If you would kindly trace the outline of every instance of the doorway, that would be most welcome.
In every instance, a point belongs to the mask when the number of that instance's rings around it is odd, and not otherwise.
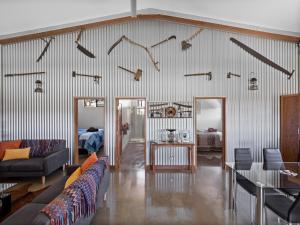
[[[145,167],[146,137],[146,99],[137,97],[138,98],[116,98],[116,134],[115,163],[117,169],[128,170],[137,170],[146,168]]]
[[[220,166],[224,167],[226,159],[226,97],[195,97],[194,103],[195,107],[195,138],[197,158],[197,163],[203,166]]]
[[[96,153],[98,157],[104,155],[105,137],[104,139],[105,131],[105,99],[102,97],[74,97],[74,149],[73,154],[75,163],[82,164],[87,157],[93,153]]]

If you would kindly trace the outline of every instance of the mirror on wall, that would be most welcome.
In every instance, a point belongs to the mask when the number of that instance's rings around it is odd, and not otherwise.
[[[104,145],[105,123],[105,103],[103,98],[83,98],[81,99],[77,99],[77,117],[75,120],[76,126],[75,135],[77,145],[75,150],[77,154],[78,163],[82,163],[88,156],[95,152],[99,156],[104,155]]]

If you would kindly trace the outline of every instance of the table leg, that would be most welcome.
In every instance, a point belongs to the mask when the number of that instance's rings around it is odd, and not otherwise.
[[[188,170],[192,169],[191,168],[191,162],[190,151],[190,147],[187,148],[188,152],[187,150],[188,155],[187,153],[188,159]]]
[[[235,173],[233,169],[231,168],[229,168],[229,209],[233,211],[235,208]]]
[[[255,217],[256,223],[254,224],[259,225],[264,225],[265,220],[264,201],[264,190],[263,185],[261,185],[259,184],[257,188],[256,195],[256,219]]]

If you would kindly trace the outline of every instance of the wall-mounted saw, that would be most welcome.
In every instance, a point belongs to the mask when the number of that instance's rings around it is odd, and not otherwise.
[[[80,31],[75,42],[77,45],[77,49],[90,58],[95,58],[95,55],[84,47],[79,43],[83,32],[83,29],[81,30]]]
[[[48,40],[42,38],[41,40],[45,42],[46,44],[43,50],[40,55],[36,61],[37,62],[39,62],[45,54],[47,51],[53,39],[55,39],[54,37],[50,37],[50,39]]]
[[[258,52],[241,42],[234,38],[230,38],[230,42],[231,41],[238,46],[247,52],[254,57],[266,64],[274,68],[279,71],[283,72],[284,74],[288,75],[288,79],[290,79],[295,71],[296,70],[292,70],[292,72],[290,72],[274,62],[264,56]]]

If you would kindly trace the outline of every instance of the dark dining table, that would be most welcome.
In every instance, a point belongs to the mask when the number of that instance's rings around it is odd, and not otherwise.
[[[286,189],[295,189],[300,190],[300,162],[276,163],[262,163],[258,162],[248,163],[233,163],[229,162],[225,164],[229,172],[229,210],[235,210],[236,204],[235,194],[237,182],[236,181],[236,175],[238,174],[249,181],[256,186],[256,202],[255,225],[265,225],[265,201],[264,203],[266,189],[275,189],[279,190]]]

